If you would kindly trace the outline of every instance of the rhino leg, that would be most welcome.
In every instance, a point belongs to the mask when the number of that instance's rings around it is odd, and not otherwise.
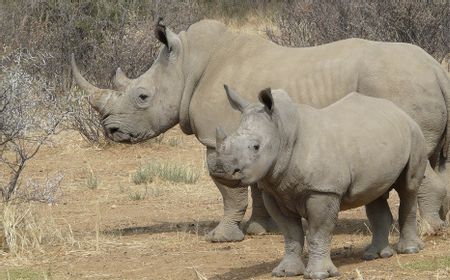
[[[443,201],[439,214],[440,214],[440,218],[444,221],[447,222],[447,217],[450,210],[450,185],[445,183],[450,181],[450,168],[446,167],[443,168],[445,169],[439,171],[439,177],[444,185],[446,186],[446,196]],[[448,161],[447,164],[450,164]]]
[[[212,242],[223,242],[240,241],[244,239],[244,235],[239,226],[243,219],[248,203],[248,187],[238,188],[230,188],[215,181],[215,183],[222,195],[224,206],[224,216],[218,225],[206,235],[206,240]]]
[[[380,257],[384,258],[391,257],[394,253],[393,249],[389,245],[389,240],[388,242],[389,232],[390,226],[392,225],[393,219],[388,203],[387,204],[388,192],[386,195],[381,197],[366,205],[366,213],[370,223],[370,227],[373,235],[371,244],[366,248],[363,257],[364,260],[371,260],[376,259]]]
[[[264,205],[263,196],[261,191],[255,183],[254,185],[251,185],[252,205],[252,214],[245,228],[245,233],[252,235],[261,235],[269,233],[279,232],[276,224],[269,214]]]
[[[320,193],[313,193],[306,199],[306,211],[308,223],[308,227],[307,239],[309,247],[309,260],[304,274],[304,278],[321,279],[329,277],[338,276],[339,272],[333,263],[330,256],[330,248],[332,233],[336,224],[340,207],[340,198],[336,195],[330,193],[326,194]]]
[[[405,170],[395,184],[395,189],[397,192],[400,199],[400,206],[398,212],[398,223],[400,227],[400,238],[397,247],[397,252],[403,254],[410,254],[419,252],[423,247],[424,245],[417,234],[417,193],[422,177],[424,166],[426,164],[421,164],[413,154],[411,157]],[[429,161],[426,166],[430,167]],[[440,202],[437,208],[439,210],[440,206]]]
[[[271,195],[264,192],[263,195],[263,200],[267,210],[276,222],[284,236],[285,248],[285,254],[282,261],[280,263],[272,272],[273,276],[283,277],[300,275],[304,273],[305,267],[302,258],[302,254],[304,242],[304,234],[300,218],[289,217],[283,214],[275,200]]]
[[[416,219],[417,205],[417,196],[415,191],[412,191],[405,187],[396,188],[400,198],[400,207],[398,213],[398,221],[400,228],[400,237],[399,241],[397,245],[397,252],[401,254],[409,254],[418,253],[424,246],[423,242],[422,242],[417,234],[417,223]]]
[[[425,171],[425,175],[420,186],[418,190],[417,197],[419,208],[420,214],[423,220],[429,225],[425,231],[426,234],[436,234],[445,226],[445,222],[441,219],[442,213],[441,207],[445,199],[446,199],[447,191],[444,183],[431,167],[430,163],[428,163]],[[439,214],[441,209],[441,215]]]

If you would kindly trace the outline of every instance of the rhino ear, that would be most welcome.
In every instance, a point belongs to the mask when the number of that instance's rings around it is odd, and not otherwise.
[[[271,92],[271,88],[266,88],[260,92],[258,97],[260,102],[266,107],[269,112],[273,112],[274,104],[273,97]]]
[[[177,35],[174,33],[163,24],[162,25],[163,18],[159,16],[156,22],[154,31],[157,39],[166,46],[170,54],[174,48],[174,42],[176,39]]]
[[[163,19],[162,17],[158,17],[158,18],[155,25],[155,30],[154,30],[156,38],[162,43],[167,46],[168,46],[168,44],[166,32],[166,26],[162,24]]]
[[[229,102],[233,108],[240,111],[241,112],[243,112],[246,106],[247,107],[249,104],[249,102],[243,98],[236,92],[225,84],[224,86]]]

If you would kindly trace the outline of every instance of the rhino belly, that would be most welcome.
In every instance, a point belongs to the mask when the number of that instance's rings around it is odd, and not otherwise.
[[[344,195],[341,201],[341,211],[346,210],[366,205],[378,198],[382,196],[391,189],[392,185],[394,184],[395,180],[393,182],[389,182],[384,184],[360,185],[356,185],[350,186],[353,190],[348,193]]]

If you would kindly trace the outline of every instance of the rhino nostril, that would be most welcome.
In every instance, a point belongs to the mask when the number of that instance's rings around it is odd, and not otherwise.
[[[237,169],[234,169],[233,175],[240,172],[241,170],[239,168],[235,168]]]
[[[118,130],[120,129],[116,127],[112,127],[110,128],[109,129],[109,133],[112,135],[116,132],[120,131]]]

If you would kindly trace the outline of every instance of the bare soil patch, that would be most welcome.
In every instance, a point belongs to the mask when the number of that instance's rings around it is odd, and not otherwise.
[[[204,149],[194,137],[182,135],[178,128],[167,132],[160,142],[153,141],[137,145],[114,144],[105,148],[94,148],[88,145],[74,132],[65,132],[55,137],[53,146],[44,148],[30,163],[25,172],[24,178],[42,178],[56,172],[63,172],[64,176],[62,183],[63,196],[57,205],[32,204],[32,212],[51,221],[47,226],[71,229],[74,242],[65,244],[44,246],[41,252],[25,258],[14,257],[7,253],[0,255],[0,279],[242,279],[273,279],[269,273],[278,264],[283,254],[283,239],[281,235],[247,236],[244,241],[237,243],[207,243],[203,236],[218,223],[222,214],[222,202],[219,192],[209,178],[206,170]],[[335,279],[450,279],[450,238],[447,231],[438,236],[424,238],[426,246],[421,253],[414,255],[396,255],[389,259],[381,259],[369,262],[361,260],[362,250],[371,241],[364,210],[360,208],[340,213],[340,221],[333,238],[332,257],[342,275]],[[139,168],[154,160],[192,166],[201,176],[195,184],[171,183],[157,178],[151,183],[136,185],[131,178]],[[392,195],[390,201],[393,212],[397,211],[398,201],[396,195]],[[398,238],[398,232],[394,228],[390,237],[393,244]],[[246,218],[251,214],[249,209]]]

